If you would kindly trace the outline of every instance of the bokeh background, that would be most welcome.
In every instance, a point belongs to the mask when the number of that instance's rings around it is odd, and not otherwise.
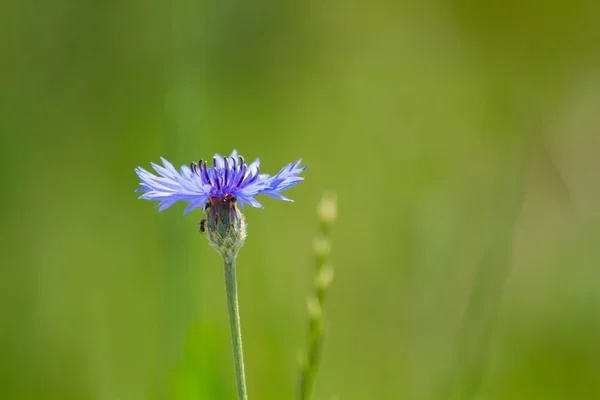
[[[158,214],[151,202],[136,200],[137,178],[133,169],[164,157],[179,165],[237,148],[248,160],[260,156],[264,173],[302,157],[309,164],[305,181],[287,192],[295,204],[262,198],[266,210],[246,209],[250,235],[237,263],[249,394],[251,399],[292,399],[295,392],[298,352],[305,342],[306,304],[313,273],[312,239],[317,231],[316,204],[324,190],[337,191],[340,215],[333,234],[336,277],[327,299],[328,336],[315,399],[599,399],[600,391],[600,1],[368,1],[175,1],[7,0],[0,7],[0,238],[0,398],[8,400],[234,399],[235,391],[221,262],[198,230],[201,211],[182,216],[183,203]]]

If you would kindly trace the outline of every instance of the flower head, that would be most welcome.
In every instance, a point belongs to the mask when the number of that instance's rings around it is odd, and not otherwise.
[[[260,194],[264,194],[281,200],[292,201],[279,193],[297,184],[305,178],[297,176],[305,170],[306,166],[300,167],[301,160],[287,165],[274,176],[259,173],[259,158],[248,166],[243,158],[234,150],[229,157],[222,157],[217,154],[213,157],[211,168],[206,161],[200,160],[197,164],[193,162],[188,166],[183,165],[178,172],[172,164],[165,159],[161,158],[164,167],[151,163],[158,176],[140,167],[134,169],[141,181],[137,192],[145,192],[138,198],[159,201],[159,211],[166,209],[179,200],[190,203],[183,213],[186,213],[198,207],[206,208],[207,202],[217,204],[232,199],[238,202],[241,208],[247,203],[258,208],[264,208],[254,197]]]

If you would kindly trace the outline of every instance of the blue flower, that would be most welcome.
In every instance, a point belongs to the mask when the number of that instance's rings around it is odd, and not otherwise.
[[[234,150],[229,157],[222,157],[217,154],[213,158],[213,166],[209,167],[206,161],[199,160],[198,164],[192,162],[189,167],[184,165],[177,171],[171,163],[161,157],[164,167],[151,163],[158,176],[139,167],[134,169],[141,181],[140,186],[135,192],[145,192],[139,199],[155,200],[160,201],[158,207],[160,212],[169,207],[179,200],[191,203],[185,210],[184,214],[198,207],[204,210],[208,201],[217,201],[229,198],[235,198],[242,209],[245,202],[259,209],[264,207],[253,198],[261,193],[282,200],[293,201],[279,193],[297,184],[305,178],[297,176],[305,170],[306,166],[300,167],[301,160],[287,165],[278,173],[273,176],[259,173],[259,158],[248,166],[243,158]]]

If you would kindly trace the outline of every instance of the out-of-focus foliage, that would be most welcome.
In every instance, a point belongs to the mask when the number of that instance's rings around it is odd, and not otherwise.
[[[309,165],[305,181],[288,192],[295,204],[264,199],[266,210],[248,209],[249,238],[238,259],[241,313],[250,399],[292,399],[297,375],[296,355],[305,338],[305,301],[312,279],[311,241],[316,231],[315,205],[323,190],[335,189],[339,199],[339,218],[334,234],[335,283],[328,294],[327,316],[330,326],[315,398],[368,399],[600,399],[600,149],[600,3],[596,1],[465,1],[420,2],[375,0],[367,2],[315,1],[145,1],[7,0],[0,7],[0,224],[0,399],[121,399],[232,399],[235,394],[221,261],[198,231],[199,211],[182,217],[183,204],[158,214],[150,202],[136,200],[134,167],[165,157],[178,165],[236,148],[247,158],[261,157],[263,171],[272,173],[301,156]]]

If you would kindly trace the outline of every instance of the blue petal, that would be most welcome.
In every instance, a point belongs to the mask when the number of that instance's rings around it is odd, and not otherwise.
[[[278,199],[291,202],[293,202],[295,201],[282,195],[276,192],[264,192],[265,195]]]
[[[160,157],[163,164],[167,170],[168,170],[172,177],[176,177],[178,174],[176,169],[175,168],[169,161],[162,157]]]
[[[171,200],[164,201],[159,204],[158,211],[160,212],[173,205],[177,200],[178,199],[169,199]]]
[[[199,198],[190,204],[184,211],[184,215],[188,213],[190,211],[201,206],[204,207],[207,201],[208,197],[199,197]]]
[[[304,179],[303,177],[298,177],[297,175],[304,171],[308,167],[298,168],[298,167],[302,160],[299,160],[295,163],[291,163],[282,168],[278,174],[265,180],[264,183],[266,187],[262,192],[266,194],[280,192],[288,189]]]
[[[159,174],[164,177],[169,177],[170,175],[169,171],[168,171],[163,167],[152,162],[150,163],[153,169]]]
[[[261,204],[252,197],[250,196],[245,196],[241,195],[243,196],[238,196],[238,201],[246,202],[253,206],[254,207],[262,209],[264,208]]]
[[[140,167],[134,169],[141,181],[141,185],[137,192],[145,192],[138,198],[159,201],[159,212],[169,207],[179,200],[192,203],[185,212],[204,204],[210,193],[211,186],[203,184],[202,180],[186,166],[182,166],[179,173],[166,159],[162,158],[164,167],[151,163],[152,167],[160,176],[156,176]]]

